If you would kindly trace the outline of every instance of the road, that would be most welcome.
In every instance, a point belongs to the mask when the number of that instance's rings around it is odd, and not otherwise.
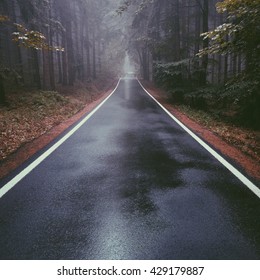
[[[136,80],[122,79],[114,93],[79,129],[0,199],[0,259],[7,259],[187,259],[260,259],[260,199],[165,113],[144,91]],[[17,173],[36,160],[36,156],[16,171]],[[3,186],[11,177],[1,182]],[[43,154],[53,143],[38,155]]]

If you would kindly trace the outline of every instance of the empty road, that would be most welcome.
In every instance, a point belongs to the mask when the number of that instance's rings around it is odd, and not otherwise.
[[[0,259],[182,259],[260,259],[260,199],[186,132],[149,97],[135,79],[122,79],[114,93],[79,129],[6,193],[0,199]],[[18,169],[13,177],[32,163],[56,143],[52,143],[47,148]],[[10,176],[0,182],[0,191],[5,189]]]

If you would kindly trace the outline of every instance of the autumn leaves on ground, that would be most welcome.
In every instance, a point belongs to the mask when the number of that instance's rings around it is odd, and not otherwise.
[[[108,95],[115,83],[114,81],[106,82],[101,81],[87,85],[79,84],[73,87],[63,87],[59,89],[60,93],[51,91],[33,91],[20,93],[16,92],[8,94],[8,105],[0,107],[0,178],[6,175],[36,152],[42,148],[75,122],[84,114],[90,111]]]
[[[110,81],[107,85],[95,84],[91,84],[87,87],[82,85],[73,88],[59,88],[60,92],[39,91],[25,92],[23,94],[15,93],[8,95],[8,100],[9,106],[0,107],[0,172],[2,178],[33,154],[46,145],[57,136],[81,117],[85,113],[90,111],[108,95],[116,82]],[[221,152],[237,162],[240,166],[246,170],[249,175],[259,179],[260,148],[259,131],[255,131],[225,123],[204,112],[200,112],[185,106],[176,106],[170,103],[165,93],[151,84],[145,83],[146,86],[155,98],[156,98],[169,110],[185,124],[201,137]]]
[[[67,98],[55,92],[47,92],[41,91],[39,92],[28,92],[22,95],[16,94],[12,94],[10,97],[10,106],[1,108],[1,146],[0,153],[1,159],[5,159],[10,154],[19,148],[23,144],[36,138],[45,133],[54,126],[65,120],[83,108],[84,104],[80,100]]]

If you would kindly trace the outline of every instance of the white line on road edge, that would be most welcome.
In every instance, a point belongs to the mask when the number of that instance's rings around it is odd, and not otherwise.
[[[111,96],[116,90],[118,86],[121,79],[120,79],[117,84],[115,88],[109,96],[105,99],[92,111],[79,123],[57,142],[28,166],[7,183],[1,188],[0,189],[0,198],[1,198],[10,190],[21,180],[27,175],[44,160],[52,153],[70,137],[99,109]]]
[[[192,137],[202,146],[211,154],[222,164],[230,171],[244,184],[256,195],[260,198],[260,189],[248,179],[233,166],[229,163],[221,156],[214,150],[189,129],[181,122],[175,117],[161,104],[146,90],[139,80],[138,81],[140,85],[147,94],[165,111],[175,122],[179,125]]]

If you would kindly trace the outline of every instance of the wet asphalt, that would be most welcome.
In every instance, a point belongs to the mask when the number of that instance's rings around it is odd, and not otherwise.
[[[255,195],[172,120],[142,89],[137,80],[121,80],[116,91],[92,117],[63,144],[11,190],[0,199],[0,259],[7,259],[142,259],[260,259],[260,199]]]

